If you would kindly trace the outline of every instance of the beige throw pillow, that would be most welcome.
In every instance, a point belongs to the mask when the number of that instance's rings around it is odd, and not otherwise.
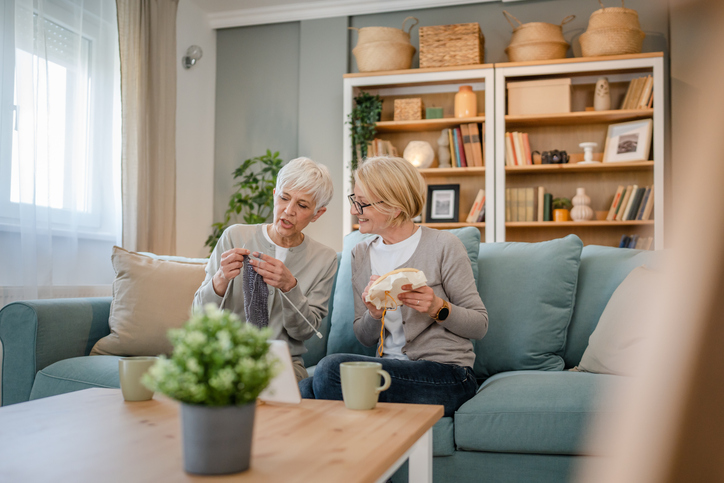
[[[604,374],[631,375],[636,371],[638,357],[641,353],[643,344],[647,337],[647,331],[653,327],[652,321],[654,310],[655,297],[660,279],[659,273],[642,266],[633,269],[613,293],[603,312],[595,329],[589,338],[589,343],[577,368],[580,371]]]
[[[112,262],[116,275],[113,285],[113,299],[110,311],[109,324],[111,333],[97,342],[91,351],[91,355],[138,355],[151,356],[171,353],[172,347],[167,337],[167,329],[180,327],[188,320],[195,293],[205,278],[205,263],[195,263],[163,260],[128,251],[119,247],[113,247]]]

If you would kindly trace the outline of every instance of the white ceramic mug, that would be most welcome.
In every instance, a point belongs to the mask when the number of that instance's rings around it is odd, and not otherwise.
[[[143,401],[152,399],[154,392],[145,387],[141,382],[141,378],[158,359],[157,357],[141,356],[134,356],[130,357],[123,357],[119,359],[119,376],[121,388],[123,396],[126,401]]]
[[[340,363],[340,374],[343,397],[346,407],[350,409],[361,410],[373,409],[378,401],[379,393],[390,388],[391,380],[389,373],[382,369],[382,364],[374,362],[353,361]],[[381,378],[385,378],[385,383],[380,386]]]

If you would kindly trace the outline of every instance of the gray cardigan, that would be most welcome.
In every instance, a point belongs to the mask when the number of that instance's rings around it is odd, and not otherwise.
[[[469,257],[462,242],[453,234],[423,226],[419,244],[407,262],[396,268],[415,268],[424,271],[428,284],[437,296],[450,303],[450,314],[446,320],[439,323],[427,315],[405,306],[400,306],[406,342],[401,351],[411,360],[423,360],[472,367],[475,359],[471,339],[480,339],[486,334],[488,326],[488,314],[477,290]],[[371,277],[370,246],[378,237],[374,237],[357,244],[352,251],[352,272],[355,309],[354,332],[360,342],[367,347],[379,344],[381,320],[373,318],[362,301],[362,294]]]
[[[284,263],[297,280],[297,285],[285,294],[317,329],[328,311],[328,303],[337,267],[337,256],[334,250],[305,236],[303,242],[298,246],[290,248]],[[195,294],[194,309],[208,303],[220,304],[222,300],[213,289],[212,279],[219,267],[222,253],[234,247],[243,248],[274,256],[275,246],[266,239],[263,233],[263,225],[250,225],[236,224],[224,231],[207,264],[205,280]],[[297,358],[307,352],[303,342],[315,334],[304,320],[275,289],[270,288],[268,301],[269,317],[269,326],[273,332],[272,338],[289,342],[291,355]],[[224,303],[224,307],[244,318],[244,305],[242,285],[242,274],[234,279],[227,290],[232,290]]]

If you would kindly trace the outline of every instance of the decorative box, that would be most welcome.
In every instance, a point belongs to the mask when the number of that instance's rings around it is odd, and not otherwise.
[[[419,27],[419,39],[420,49],[419,58],[420,68],[482,64],[484,56],[484,39],[478,23],[467,23],[450,25]]]
[[[428,119],[439,119],[443,118],[443,108],[441,107],[427,107],[425,110],[426,115],[425,118]]]
[[[423,103],[421,98],[408,98],[404,99],[395,99],[394,104],[394,121],[418,120],[422,120]]]
[[[508,100],[508,115],[527,115],[561,113],[571,112],[571,78],[560,78],[558,79],[548,79],[532,81],[514,82],[507,82]]]

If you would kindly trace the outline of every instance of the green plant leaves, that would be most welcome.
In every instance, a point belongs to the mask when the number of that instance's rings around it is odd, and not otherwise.
[[[350,166],[352,171],[356,170],[359,162],[367,157],[367,147],[369,142],[373,141],[376,134],[376,122],[380,119],[382,108],[382,101],[378,94],[373,96],[366,92],[361,92],[358,96],[354,98],[355,106],[349,115],[350,135],[352,143],[352,161]]]

